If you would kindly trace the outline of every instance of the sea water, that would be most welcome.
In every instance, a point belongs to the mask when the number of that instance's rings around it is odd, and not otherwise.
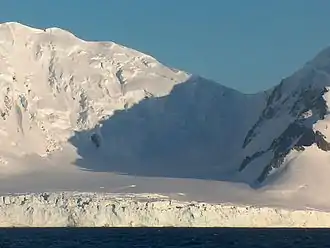
[[[63,247],[96,248],[100,247],[104,248],[137,247],[143,248],[182,247],[215,247],[219,248],[230,247],[236,248],[289,247],[297,247],[301,248],[308,247],[330,247],[330,229],[280,229],[234,228],[6,228],[0,230],[0,247],[16,248],[20,247],[44,248],[48,247],[57,248]]]

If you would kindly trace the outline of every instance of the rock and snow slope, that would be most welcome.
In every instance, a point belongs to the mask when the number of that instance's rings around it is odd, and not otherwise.
[[[296,187],[309,187],[314,188],[314,193],[324,189],[329,186],[328,181],[325,177],[330,172],[328,168],[330,156],[329,129],[328,130],[329,121],[329,103],[330,97],[329,93],[330,81],[330,48],[323,51],[307,64],[300,70],[284,80],[270,92],[265,106],[258,120],[250,129],[245,138],[243,145],[244,151],[247,156],[241,165],[240,170],[242,174],[249,175],[248,181],[264,185],[271,183],[279,184],[283,178],[291,178],[290,185],[295,184]],[[259,170],[256,174],[256,169]]]
[[[328,90],[330,86],[330,49],[326,49],[294,74],[269,91],[247,95],[200,77],[167,67],[150,56],[111,42],[86,42],[66,31],[56,28],[43,30],[35,29],[16,23],[5,23],[0,25],[0,189],[2,193],[10,192],[66,190],[102,191],[149,192],[174,194],[180,192],[192,199],[201,199],[213,195],[207,200],[218,201],[234,201],[248,204],[265,202],[283,205],[284,201],[292,206],[304,205],[330,207],[330,201],[324,197],[329,186],[330,139],[328,105],[330,98]],[[245,185],[252,186],[255,190],[250,189]]]

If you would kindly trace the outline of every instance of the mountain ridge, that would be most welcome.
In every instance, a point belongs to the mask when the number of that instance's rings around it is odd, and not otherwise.
[[[311,153],[326,157],[330,147],[330,134],[327,130],[330,77],[330,49],[325,49],[302,68],[271,89],[253,94],[245,94],[199,76],[167,67],[151,56],[111,42],[83,41],[67,31],[58,28],[36,29],[17,23],[0,24],[0,120],[1,124],[0,161],[5,171],[13,171],[12,164],[30,154],[36,154],[51,159],[53,153],[57,153],[70,146],[78,156],[74,164],[83,170],[149,177],[190,178],[244,183],[257,188],[273,183],[291,168],[298,167],[292,162]],[[297,184],[301,185],[304,178],[297,180]],[[30,170],[24,166],[24,171]]]

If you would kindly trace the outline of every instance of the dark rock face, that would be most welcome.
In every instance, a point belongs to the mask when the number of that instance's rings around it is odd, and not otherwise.
[[[275,139],[267,151],[272,151],[274,155],[269,164],[265,168],[257,180],[260,183],[264,181],[272,169],[276,169],[280,167],[284,160],[291,150],[296,148],[296,147],[300,148],[304,146],[309,146],[313,144],[315,139],[315,135],[313,130],[304,126],[298,122],[290,124],[288,128],[283,132],[281,136]]]
[[[325,137],[321,132],[317,131],[315,133],[315,142],[319,149],[323,150],[324,151],[330,151],[330,143],[325,140]]]
[[[91,140],[95,145],[98,149],[99,148],[101,144],[101,139],[98,134],[94,133],[91,135]]]
[[[240,171],[244,170],[247,165],[254,160],[261,156],[265,154],[266,151],[259,151],[255,153],[251,156],[249,156],[245,157],[245,158],[241,164],[239,170]]]
[[[323,88],[325,89],[319,90],[307,89],[303,91],[293,105],[289,113],[293,116],[300,117],[301,115],[309,110],[313,110],[313,115],[315,111],[317,115],[318,114],[320,119],[323,119],[327,111],[326,103],[324,99],[323,100],[323,96],[327,91],[327,89]]]
[[[302,151],[308,146],[315,144],[323,151],[330,151],[330,144],[325,140],[325,136],[321,132],[313,130],[313,124],[318,120],[323,119],[327,113],[327,106],[323,96],[327,92],[327,88],[319,89],[312,89],[310,85],[299,93],[295,92],[291,95],[291,99],[288,97],[282,99],[281,91],[283,87],[283,81],[276,87],[268,98],[267,104],[260,117],[253,127],[249,130],[243,143],[243,148],[246,148],[258,134],[257,130],[264,122],[269,121],[281,110],[282,112],[285,104],[286,111],[293,120],[280,136],[274,139],[270,146],[266,150],[258,151],[244,159],[240,166],[239,171],[243,171],[248,165],[258,158],[269,152],[273,154],[271,161],[267,164],[262,172],[256,180],[258,183],[262,183],[267,177],[272,170],[280,167],[284,161],[285,157],[293,150]],[[305,113],[310,112],[308,116]]]
[[[285,137],[287,135],[288,138],[282,138],[282,140],[277,147],[274,152],[274,156],[270,163],[266,166],[262,173],[257,180],[260,184],[266,179],[272,169],[274,168],[276,169],[280,167],[284,161],[286,155],[288,155],[290,151],[295,150],[299,151],[303,151],[306,146],[310,146],[315,143],[318,147],[318,148],[324,151],[330,151],[330,143],[325,140],[325,136],[319,131],[314,132],[311,128],[301,127],[303,126],[290,125],[290,127],[283,133],[281,137]],[[298,136],[299,138],[294,141]]]
[[[269,120],[274,117],[277,113],[279,109],[280,108],[275,108],[277,107],[272,105],[277,102],[281,99],[282,95],[281,91],[283,86],[284,80],[282,80],[280,84],[274,88],[274,89],[268,98],[266,106],[258,120],[248,132],[244,140],[242,148],[246,148],[247,146],[252,140],[256,135],[256,129],[260,126],[261,126],[264,121]]]

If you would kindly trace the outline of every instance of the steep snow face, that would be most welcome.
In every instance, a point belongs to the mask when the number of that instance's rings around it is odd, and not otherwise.
[[[330,214],[326,212],[320,212],[308,209],[296,211],[287,209],[247,206],[238,206],[219,204],[213,204],[193,202],[181,202],[168,199],[158,195],[128,195],[124,196],[118,195],[94,194],[42,193],[44,194],[4,196],[0,197],[0,226],[5,227],[146,227],[162,227],[166,226],[183,227],[301,227],[330,227]]]
[[[70,140],[81,157],[76,163],[81,167],[89,170],[106,172],[108,171],[131,175],[178,178],[194,178],[212,180],[236,180],[233,174],[237,173],[238,166],[242,159],[241,146],[244,136],[259,114],[265,99],[263,95],[255,96],[244,95],[235,91],[199,77],[194,77],[181,84],[175,85],[169,95],[156,98],[148,98],[126,110],[116,111],[112,117],[103,121],[94,129],[76,133]],[[89,142],[91,136],[93,142]]]

